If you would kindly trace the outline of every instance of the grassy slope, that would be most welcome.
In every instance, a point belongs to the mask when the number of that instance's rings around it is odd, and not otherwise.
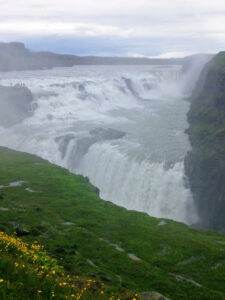
[[[42,247],[36,243],[32,244],[25,243],[20,239],[16,237],[10,236],[0,231],[0,300],[11,300],[15,299],[19,300],[40,299],[78,299],[82,296],[87,296],[95,294],[96,298],[104,299],[104,293],[102,297],[101,290],[96,288],[96,283],[91,280],[69,276],[65,272],[61,266],[59,266],[55,260],[48,256]],[[79,281],[80,287],[78,284]]]
[[[215,233],[208,233],[191,229],[183,224],[167,220],[167,224],[163,226],[157,226],[160,220],[150,217],[146,214],[127,210],[116,206],[109,202],[102,201],[95,192],[95,188],[83,177],[70,174],[67,170],[53,165],[35,156],[0,148],[0,185],[7,185],[11,182],[22,180],[27,181],[21,186],[0,189],[0,207],[8,208],[8,210],[0,210],[0,230],[13,233],[17,227],[31,231],[29,235],[23,238],[27,241],[31,242],[35,240],[44,245],[49,252],[60,260],[67,270],[76,275],[94,276],[97,280],[104,276],[110,276],[113,280],[107,284],[112,291],[123,288],[139,291],[155,290],[174,300],[187,299],[225,299],[225,236]],[[127,253],[133,253],[142,260],[135,261],[128,257]],[[114,243],[123,248],[123,252],[118,251],[112,244]],[[189,280],[178,280],[175,275],[181,275]],[[30,188],[38,193],[30,193],[24,189]],[[72,225],[65,225],[64,222],[72,222]],[[122,285],[118,276],[122,277]],[[201,287],[192,282],[200,283]]]

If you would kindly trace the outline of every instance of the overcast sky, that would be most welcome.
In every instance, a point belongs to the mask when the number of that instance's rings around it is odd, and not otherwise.
[[[0,41],[23,41],[32,50],[47,50],[64,53],[72,53],[82,55],[88,55],[155,56],[165,57],[176,56],[199,52],[217,52],[225,49],[225,0],[96,0],[0,0]]]

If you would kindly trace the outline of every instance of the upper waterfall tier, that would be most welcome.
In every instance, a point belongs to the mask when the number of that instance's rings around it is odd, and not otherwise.
[[[186,114],[190,103],[183,100],[184,94],[182,77],[179,66],[81,66],[70,68],[60,68],[52,70],[38,71],[14,72],[1,74],[0,85],[14,85],[23,82],[31,90],[36,108],[33,115],[26,119],[21,123],[8,129],[0,128],[0,135],[1,145],[36,154],[68,169],[73,172],[87,176],[100,190],[100,194],[102,198],[128,208],[146,212],[152,216],[169,218],[185,222],[190,224],[196,222],[197,218],[190,191],[184,182],[183,161],[186,153],[190,146],[184,131],[187,127]]]

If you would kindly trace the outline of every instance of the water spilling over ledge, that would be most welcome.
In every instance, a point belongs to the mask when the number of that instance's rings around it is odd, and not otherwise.
[[[52,162],[65,167],[71,171],[89,177],[90,181],[99,188],[101,197],[114,203],[128,208],[146,212],[153,216],[173,219],[190,224],[196,222],[197,218],[190,191],[184,181],[184,174],[183,161],[187,151],[190,147],[187,137],[184,132],[187,126],[186,115],[189,105],[183,98],[183,86],[180,75],[180,68],[175,66],[116,66],[80,66],[71,68],[64,68],[45,71],[30,71],[5,73],[1,78],[0,83],[4,85],[16,84],[21,82],[26,84],[34,96],[34,102],[37,108],[32,116],[26,119],[21,123],[8,129],[0,128],[1,145],[36,154]]]

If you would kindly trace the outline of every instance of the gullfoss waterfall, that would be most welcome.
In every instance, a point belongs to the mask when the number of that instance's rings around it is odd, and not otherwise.
[[[1,74],[0,81],[1,85],[11,85],[23,83],[29,88],[34,96],[33,115],[22,122],[9,128],[0,127],[0,145],[36,154],[75,173],[87,176],[94,185],[99,188],[101,197],[116,204],[127,208],[145,212],[152,216],[172,219],[190,224],[195,223],[198,219],[189,188],[185,182],[183,160],[190,146],[184,131],[187,127],[186,116],[189,105],[184,99],[182,80],[179,66],[77,66],[70,68],[58,68],[53,70],[37,71],[12,72]]]

